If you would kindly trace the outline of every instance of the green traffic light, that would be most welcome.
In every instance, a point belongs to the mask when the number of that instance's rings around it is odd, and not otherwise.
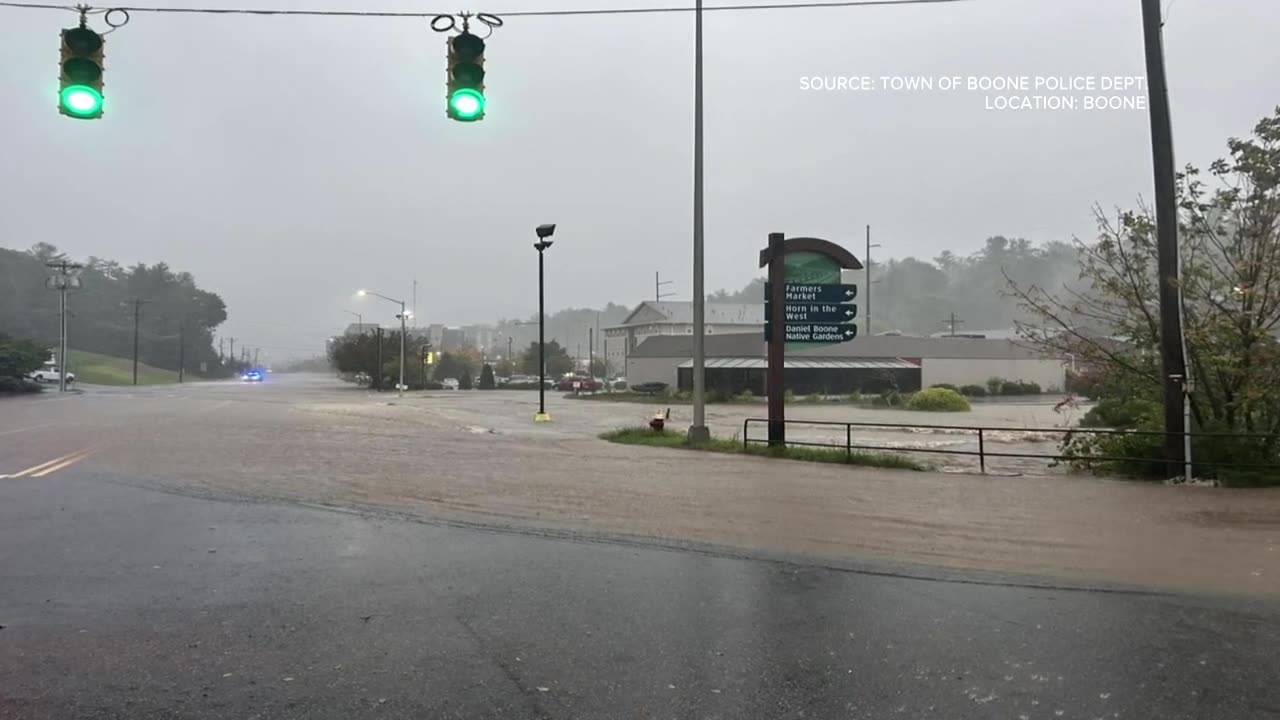
[[[92,117],[100,111],[102,106],[102,95],[92,88],[84,85],[71,85],[61,91],[60,100],[62,106],[69,114],[80,117]]]
[[[449,100],[450,106],[458,119],[467,120],[477,119],[484,112],[485,98],[479,91],[469,88],[462,88],[454,92]]]

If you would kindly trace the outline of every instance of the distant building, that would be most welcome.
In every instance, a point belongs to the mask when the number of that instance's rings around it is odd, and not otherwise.
[[[379,325],[374,323],[352,323],[347,326],[343,333],[344,336],[352,337],[367,333],[374,333]]]
[[[457,327],[443,327],[441,333],[441,338],[438,344],[433,343],[441,351],[453,351],[463,348],[467,346],[465,334],[461,328]]]
[[[491,326],[487,325],[473,325],[463,327],[464,340],[467,345],[486,352],[494,348],[497,336],[495,329]]]
[[[626,366],[626,357],[647,338],[658,336],[691,336],[693,332],[693,303],[689,301],[674,302],[658,301],[645,301],[636,307],[621,324],[603,329],[605,350],[611,367],[620,369]],[[707,336],[727,334],[757,333],[763,343],[764,304],[719,303],[707,302],[704,306],[704,322]]]
[[[786,386],[799,394],[823,393],[878,392],[888,387],[911,391],[941,383],[956,385],[984,385],[990,378],[1037,383],[1046,392],[1062,391],[1069,358],[1049,356],[1010,340],[955,337],[929,338],[898,336],[866,336],[845,343],[788,352],[785,361]],[[747,389],[763,395],[767,358],[763,332],[706,337],[705,345],[706,388],[732,393]],[[688,390],[692,376],[692,337],[658,336],[648,338],[629,354],[626,376],[629,384],[660,382]]]

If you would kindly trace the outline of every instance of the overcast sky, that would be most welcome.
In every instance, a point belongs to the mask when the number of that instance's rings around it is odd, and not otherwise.
[[[226,333],[274,350],[273,357],[301,354],[353,319],[341,310],[363,310],[369,321],[393,322],[391,304],[351,295],[360,286],[409,300],[416,277],[422,322],[471,323],[536,313],[535,224],[557,222],[556,245],[547,253],[549,308],[647,300],[658,269],[681,299],[691,292],[693,14],[512,18],[488,40],[488,116],[467,125],[444,118],[444,39],[421,20],[134,14],[130,24],[106,38],[106,118],[76,122],[55,111],[59,28],[75,23],[71,13],[0,8],[0,97],[4,97],[0,245],[20,249],[45,240],[80,258],[94,254],[127,263],[167,261],[228,301]],[[862,255],[863,227],[869,223],[886,256],[931,258],[944,249],[967,255],[994,233],[1040,241],[1092,235],[1091,204],[1126,205],[1152,192],[1146,111],[999,111],[984,109],[989,97],[1030,92],[804,90],[802,78],[909,76],[1143,76],[1139,0],[974,0],[951,5],[706,13],[706,289],[737,289],[756,273],[756,256],[770,231],[828,237]],[[1165,33],[1178,161],[1204,165],[1223,154],[1226,137],[1244,135],[1280,102],[1280,3],[1273,0],[1173,0]],[[247,6],[451,11],[457,3],[243,0]],[[495,0],[493,5],[466,3],[473,10],[623,6],[624,0]]]

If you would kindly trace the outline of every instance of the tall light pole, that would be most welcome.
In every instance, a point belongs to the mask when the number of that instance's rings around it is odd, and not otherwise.
[[[871,274],[872,265],[871,258],[871,249],[883,247],[879,244],[871,244],[871,227],[868,223],[866,227],[866,252],[864,258],[865,262],[866,284],[864,295],[864,315],[866,327],[865,330],[868,335],[875,334],[872,327],[871,306],[872,281]]]
[[[539,241],[533,245],[538,252],[539,336],[539,410],[534,418],[535,422],[544,422],[552,420],[545,410],[545,392],[546,376],[544,329],[545,324],[544,281],[544,252],[554,243],[550,239],[556,228],[556,224],[541,224],[535,230]]]
[[[356,293],[360,296],[372,295],[400,305],[400,312],[397,317],[401,320],[400,349],[398,395],[403,398],[404,388],[405,350],[406,320],[407,315],[404,301],[395,299],[378,293],[362,289]],[[377,368],[380,375],[381,375],[381,368]]]
[[[362,336],[364,331],[363,328],[362,314],[357,312],[343,309],[343,312],[357,317],[359,332]]]
[[[694,326],[692,382],[693,400],[693,422],[688,431],[689,442],[703,442],[710,439],[710,433],[705,424],[705,360],[704,353],[705,345],[703,217],[703,103],[702,0],[697,0],[695,4],[695,54],[693,194],[693,322]]]

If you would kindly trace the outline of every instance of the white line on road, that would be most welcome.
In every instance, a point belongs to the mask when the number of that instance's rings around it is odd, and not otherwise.
[[[13,429],[11,430],[0,431],[0,436],[40,429],[54,426],[56,423],[48,423],[39,425]]]

